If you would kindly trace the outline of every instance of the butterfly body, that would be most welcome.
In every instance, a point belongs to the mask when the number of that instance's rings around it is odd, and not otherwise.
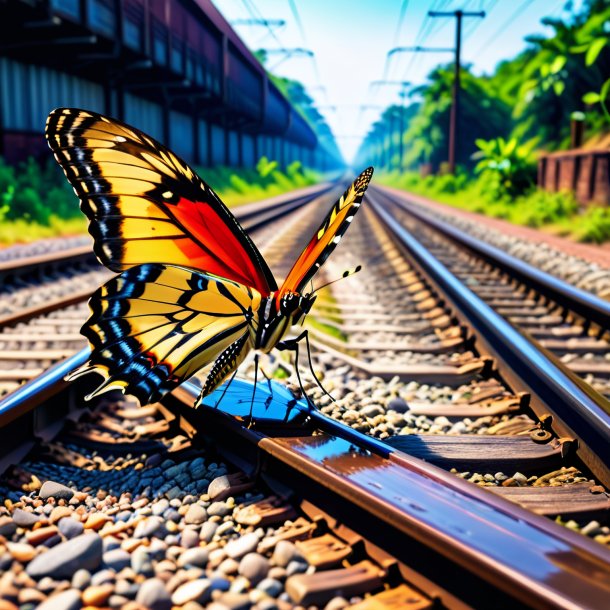
[[[69,376],[70,380],[95,371],[105,379],[87,398],[116,387],[137,397],[141,404],[153,403],[199,370],[211,365],[198,402],[234,372],[251,350],[267,353],[280,346],[294,324],[301,324],[317,297],[304,291],[354,218],[372,174],[372,168],[366,169],[338,200],[279,287],[262,255],[218,196],[188,165],[160,143],[129,125],[90,111],[60,107],[48,116],[46,134],[49,145],[79,198],[94,240],[94,250],[101,263],[118,274],[92,294],[89,304],[92,313],[80,332],[90,341],[91,355],[88,362]]]

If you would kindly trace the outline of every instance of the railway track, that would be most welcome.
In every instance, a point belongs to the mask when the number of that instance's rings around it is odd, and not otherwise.
[[[563,434],[561,417],[543,418],[537,410],[542,397],[533,388],[525,387],[488,345],[461,308],[439,286],[392,227],[375,194],[326,267],[330,280],[358,262],[366,265],[359,275],[331,286],[319,297],[310,331],[315,346],[314,366],[337,401],[325,397],[307,377],[305,387],[321,409],[313,412],[279,386],[257,385],[254,428],[240,424],[249,409],[252,385],[239,380],[217,410],[214,396],[198,412],[190,408],[197,393],[196,378],[152,409],[135,410],[123,397],[98,402],[92,412],[82,410],[83,384],[66,386],[62,376],[87,357],[80,351],[0,402],[1,439],[15,452],[4,461],[15,465],[3,476],[8,531],[16,509],[37,511],[49,522],[51,512],[64,504],[80,511],[78,519],[108,542],[79,594],[67,583],[73,603],[104,599],[91,605],[119,606],[133,600],[149,608],[215,603],[220,607],[354,607],[361,608],[494,607],[604,607],[610,580],[608,497],[602,483],[605,464],[593,445]],[[15,603],[48,575],[32,569],[21,540],[43,558],[40,545],[67,544],[58,521],[15,530],[4,564],[27,566],[21,581],[11,583]],[[303,211],[301,216],[267,241],[264,254],[279,277],[319,218]],[[41,500],[41,484],[46,480],[72,484],[83,493],[68,502]],[[262,363],[266,372],[294,384],[294,367],[280,356]],[[213,525],[187,523],[186,515],[195,503],[218,523],[210,541],[201,535]],[[164,605],[157,606],[128,586],[151,580]],[[276,546],[282,536],[298,564],[290,575]],[[150,549],[148,569],[138,574],[133,565],[137,548]],[[164,516],[168,510],[176,526],[156,534],[153,517]],[[232,557],[228,551],[245,539],[256,544],[249,553]],[[110,569],[103,553],[114,551],[126,567]],[[199,533],[194,547],[183,545],[182,534],[195,528]],[[191,547],[198,562],[198,566],[181,559]],[[585,536],[551,522],[556,516]],[[261,569],[249,579],[247,575],[250,561]],[[230,495],[218,501],[217,486]],[[45,580],[46,594],[58,589]]]

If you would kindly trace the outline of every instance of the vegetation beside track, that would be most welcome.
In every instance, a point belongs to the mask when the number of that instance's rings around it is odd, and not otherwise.
[[[570,134],[580,122],[584,135],[583,149],[607,150],[610,145],[610,40],[608,33],[610,6],[606,0],[585,0],[567,21],[557,17],[546,17],[542,23],[552,30],[550,36],[534,35],[527,38],[528,47],[516,56],[499,63],[492,73],[476,75],[468,65],[462,65],[458,147],[456,157],[460,163],[456,177],[447,174],[448,129],[454,76],[453,63],[437,67],[429,74],[427,83],[411,90],[410,104],[387,107],[368,137],[379,158],[375,164],[386,170],[386,176],[375,175],[377,181],[420,194],[453,206],[569,236],[580,241],[601,243],[610,240],[610,208],[597,205],[580,208],[571,193],[546,193],[536,189],[536,161],[540,154],[581,146]],[[483,52],[489,43],[484,43],[479,50],[472,42],[474,52]],[[363,143],[359,155],[365,157],[367,149]],[[420,174],[437,173],[421,178]],[[363,158],[361,164],[371,162]]]
[[[476,178],[460,172],[457,176],[447,175],[422,177],[415,172],[400,173],[395,171],[379,174],[376,178],[378,183],[415,193],[454,207],[506,220],[512,223],[542,229],[583,242],[602,243],[610,240],[610,208],[597,206],[581,208],[576,201],[572,193],[565,192],[552,193],[533,188],[514,198],[499,196],[490,185],[489,178],[484,176]]]
[[[86,233],[87,220],[80,211],[77,200],[67,180],[53,159],[42,165],[31,158],[17,167],[9,166],[0,157],[0,245],[33,241],[44,238]],[[283,171],[277,163],[262,156],[255,169],[238,169],[219,166],[214,168],[198,168],[199,174],[215,189],[226,204],[231,207],[272,197],[320,182],[321,176],[316,172],[303,168],[299,161],[291,164]]]

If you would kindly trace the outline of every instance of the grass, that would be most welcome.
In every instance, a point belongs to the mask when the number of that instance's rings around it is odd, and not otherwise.
[[[49,225],[45,225],[21,219],[13,220],[0,220],[0,246],[5,246],[17,243],[24,243],[52,237],[67,236],[77,235],[86,233],[87,225],[87,221],[86,217],[64,220],[54,216],[51,217]]]
[[[8,165],[0,159],[0,246],[29,242],[45,238],[81,234],[87,232],[87,220],[78,207],[78,202],[61,171],[54,161],[42,166],[31,159],[17,168]],[[255,169],[237,169],[224,167],[202,168],[197,171],[217,192],[227,206],[232,207],[269,198],[320,182],[321,176],[316,172],[303,168],[299,162],[294,162],[284,170],[280,170],[277,163],[262,157]]]
[[[400,173],[390,172],[378,176],[377,181],[383,184],[422,195],[454,207],[506,220],[512,223],[546,230],[581,242],[602,243],[610,240],[610,208],[593,205],[581,208],[571,192],[552,193],[535,189],[524,195],[513,199],[492,195],[495,190],[489,180],[484,175],[474,180],[465,174],[421,177],[415,172]]]

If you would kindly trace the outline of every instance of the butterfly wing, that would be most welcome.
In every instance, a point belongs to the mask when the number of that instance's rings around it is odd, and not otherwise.
[[[157,141],[136,129],[116,120],[88,111],[60,107],[51,112],[47,120],[46,135],[50,147],[81,201],[81,208],[90,220],[89,230],[94,239],[94,249],[101,263],[115,272],[152,261],[194,268],[254,287],[265,296],[277,288],[275,280],[263,257],[235,218],[210,187],[183,161]]]
[[[278,300],[287,292],[301,293],[334,249],[347,229],[360,205],[364,194],[373,174],[373,168],[370,167],[363,171],[335,204],[309,243],[300,255],[287,276],[278,293]]]
[[[97,372],[105,378],[103,383],[89,395],[88,399],[110,389],[118,388],[138,398],[141,404],[155,402],[198,370],[215,362],[204,388],[206,394],[213,390],[232,371],[236,369],[252,346],[258,319],[257,313],[261,300],[260,292],[233,281],[179,267],[159,264],[147,264],[133,267],[113,278],[95,292],[90,300],[91,316],[80,331],[89,339],[92,350],[91,360],[70,375],[69,381],[90,372]]]

